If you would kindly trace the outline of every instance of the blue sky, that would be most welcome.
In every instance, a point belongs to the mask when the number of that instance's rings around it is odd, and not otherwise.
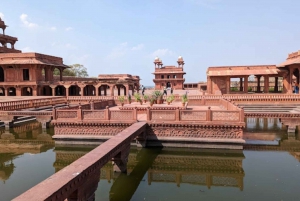
[[[155,56],[159,56],[165,65],[175,65],[179,55],[183,56],[185,62],[186,82],[206,81],[206,70],[209,66],[242,65],[277,64],[285,60],[288,53],[300,50],[300,38],[299,13],[300,1],[296,0],[161,0],[145,0],[141,1],[133,0],[84,0],[55,0],[49,1],[33,0],[29,1],[13,0],[5,1],[0,2],[0,15],[9,26],[6,30],[6,34],[18,37],[17,48],[27,52],[37,52],[62,57],[66,65],[80,63],[87,67],[90,76],[98,76],[98,74],[125,73],[139,75],[142,79],[141,84],[148,85],[153,85],[154,60]]]

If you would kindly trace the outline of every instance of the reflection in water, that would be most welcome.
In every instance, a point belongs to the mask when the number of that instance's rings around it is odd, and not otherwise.
[[[299,181],[300,177],[295,169],[300,161],[300,143],[298,135],[287,135],[278,119],[269,120],[259,119],[248,119],[244,137],[248,140],[277,141],[272,146],[260,144],[248,144],[244,146],[244,150],[237,151],[233,150],[206,150],[171,148],[156,148],[138,149],[134,147],[130,150],[127,174],[113,173],[113,164],[109,163],[96,172],[82,184],[81,188],[72,194],[71,198],[75,199],[118,200],[143,200],[143,196],[150,200],[166,199],[173,200],[183,200],[189,189],[194,189],[191,200],[213,200],[217,195],[220,201],[227,193],[233,196],[241,196],[227,200],[242,200],[247,196],[251,200],[259,200],[257,195],[261,195],[260,190],[265,191],[275,190],[277,193],[282,187],[272,186],[279,175],[282,179],[290,177],[285,183],[287,189],[291,189],[295,186],[291,180]],[[38,161],[32,163],[37,165],[32,167],[36,170],[41,168],[40,159],[23,153],[32,153],[37,155],[54,147],[54,143],[51,139],[53,132],[52,130],[43,131],[39,123],[35,122],[31,124],[24,124],[9,130],[0,130],[1,137],[0,144],[0,179],[7,182],[0,185],[7,187],[11,184],[25,190],[16,190],[13,195],[6,195],[6,190],[2,186],[1,197],[12,198],[46,178],[54,172],[59,171],[96,147],[94,146],[70,146],[56,145],[55,149],[48,151],[45,160],[50,161],[49,165],[42,170],[51,174],[41,177],[37,175],[31,176],[35,183],[25,182],[20,182],[11,175],[20,173],[20,157],[25,164],[29,159]],[[291,191],[286,194],[282,193],[287,198],[295,192]],[[258,184],[265,184],[269,187],[254,187]],[[23,165],[22,174],[27,173]],[[278,169],[279,173],[275,172],[269,173]],[[269,175],[269,179],[264,176]]]
[[[0,141],[0,180],[4,181],[8,180],[13,173],[15,168],[16,168],[13,162],[14,160],[25,153],[30,153],[35,154],[39,153],[44,152],[54,147],[54,142],[52,139],[51,135],[46,133],[47,131],[41,132],[43,131],[40,122],[32,122],[31,123],[21,124],[12,128],[8,130],[2,128],[0,131],[1,138]],[[52,132],[48,130],[49,134]]]
[[[244,172],[242,164],[244,157],[242,150],[236,151],[223,150],[220,154],[220,151],[208,150],[182,149],[160,149],[158,148],[144,149],[139,150],[135,148],[132,148],[129,157],[127,167],[128,167],[127,174],[114,173],[112,164],[110,163],[106,164],[101,170],[101,179],[105,179],[109,182],[113,181],[109,194],[109,200],[130,200],[143,179],[144,175],[148,174],[148,185],[150,185],[154,182],[173,183],[180,187],[180,185],[186,183],[186,184],[203,185],[209,188],[213,186],[222,186],[238,188],[238,189],[243,190],[243,184]],[[77,151],[75,148],[71,149],[55,149],[56,155],[56,160],[54,164],[56,170],[60,170],[65,164],[66,166],[89,151],[79,148]]]

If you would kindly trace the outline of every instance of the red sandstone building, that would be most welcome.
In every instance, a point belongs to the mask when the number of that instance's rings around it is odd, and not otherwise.
[[[207,93],[212,94],[219,94],[242,93],[267,93],[271,92],[278,93],[286,93],[290,94],[293,93],[294,81],[299,84],[300,70],[300,51],[289,54],[285,62],[278,65],[268,65],[246,66],[229,66],[213,67],[209,67],[207,71]],[[232,79],[239,79],[239,86],[233,87],[238,89],[236,90],[232,90]],[[250,81],[250,77],[255,78]],[[272,87],[269,83],[273,83]],[[250,87],[249,82],[252,82]]]
[[[155,67],[155,72],[153,73],[156,77],[152,80],[155,84],[155,88],[156,90],[163,89],[164,87],[168,88],[172,87],[174,89],[183,89],[184,82],[185,80],[183,76],[186,74],[183,70],[184,64],[185,64],[183,59],[180,55],[177,62],[178,64],[177,68],[176,66],[163,66],[162,60],[157,57],[156,57],[154,61]]]
[[[4,34],[7,26],[0,18],[0,28],[2,28],[3,32],[0,36],[0,96],[85,96],[128,95],[129,93],[133,94],[134,90],[138,91],[140,87],[140,80],[139,76],[134,76],[127,74],[119,74],[101,75],[97,78],[67,77],[62,76],[63,71],[69,67],[63,64],[63,58],[36,53],[23,53],[19,50],[14,49],[14,44],[18,39]],[[55,77],[54,72],[56,68],[60,75]],[[8,46],[9,43],[10,49]]]

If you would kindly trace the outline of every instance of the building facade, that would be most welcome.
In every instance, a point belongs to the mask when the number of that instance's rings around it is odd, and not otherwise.
[[[86,96],[127,95],[135,91],[139,91],[140,83],[139,85],[140,80],[139,76],[134,76],[127,74],[117,74],[101,75],[97,78],[74,77],[70,76],[62,76],[65,69],[69,67],[63,63],[63,58],[37,53],[22,53],[21,51],[14,49],[15,42],[17,41],[17,38],[5,35],[5,30],[7,26],[0,18],[0,28],[2,28],[3,32],[0,36],[0,96]],[[59,72],[59,75],[55,75],[54,71]],[[7,47],[9,43],[10,47]]]
[[[157,57],[156,57],[154,61],[155,67],[155,72],[153,73],[155,77],[153,80],[155,84],[155,89],[158,90],[162,89],[166,87],[167,88],[180,89],[184,89],[184,84],[185,80],[184,78],[184,74],[186,74],[183,70],[184,64],[185,64],[183,59],[180,55],[177,62],[179,66],[163,66],[162,60]]]

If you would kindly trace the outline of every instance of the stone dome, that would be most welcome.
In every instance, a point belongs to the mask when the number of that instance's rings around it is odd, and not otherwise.
[[[178,60],[183,60],[183,58],[184,57],[180,56],[179,55]]]

